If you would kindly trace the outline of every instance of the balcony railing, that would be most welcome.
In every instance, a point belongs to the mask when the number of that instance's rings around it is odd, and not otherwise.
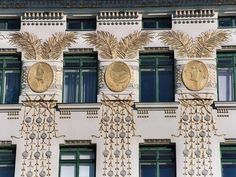
[[[236,0],[36,0],[0,0],[0,8],[73,8],[77,7],[84,8],[128,8],[149,7],[167,7],[176,6],[180,7],[189,6],[201,6],[230,5],[236,5]]]

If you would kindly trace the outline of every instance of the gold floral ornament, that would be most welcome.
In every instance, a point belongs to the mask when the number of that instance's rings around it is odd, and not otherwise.
[[[229,32],[230,31],[220,30],[211,30],[201,33],[195,40],[187,34],[183,32],[179,31],[175,31],[171,30],[172,31],[165,31],[158,34],[160,40],[162,40],[164,44],[171,46],[172,48],[176,50],[178,55],[181,57],[195,58],[210,57],[212,56],[214,50],[218,47],[223,43],[227,42],[230,36],[231,36]]]
[[[70,46],[73,42],[74,44],[77,37],[76,38],[76,33],[72,32],[58,32],[54,34],[50,37],[44,42],[35,35],[35,34],[27,32],[17,32],[9,34],[10,38],[9,40],[11,44],[16,46],[20,48],[24,53],[24,57],[27,59],[38,60],[42,60],[40,59],[46,60],[50,59],[57,60],[61,55],[63,51],[66,47],[70,47]]]
[[[117,39],[114,35],[108,32],[104,31],[98,31],[96,32],[95,32],[84,34],[84,37],[87,43],[91,45],[96,47],[100,52],[100,56],[105,59],[118,59],[116,58],[125,59],[132,59],[136,57],[138,52],[141,48],[149,43],[154,37],[153,33],[149,32],[139,31],[135,31],[131,33],[127,36],[123,38],[119,41]]]

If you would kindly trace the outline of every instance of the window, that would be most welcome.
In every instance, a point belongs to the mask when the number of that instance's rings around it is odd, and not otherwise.
[[[95,165],[96,161],[95,157],[95,148],[91,147],[61,147],[60,152],[60,177],[95,177]]]
[[[221,145],[221,157],[222,173],[222,177],[235,177],[236,171],[236,145]]]
[[[143,29],[170,29],[172,27],[171,18],[143,18],[142,21],[143,25]]]
[[[140,54],[140,84],[141,88],[140,95],[141,102],[162,102],[173,101],[174,99],[174,80],[173,67],[174,59],[173,54],[167,53],[161,53],[157,54]]]
[[[1,147],[0,150],[0,177],[14,177],[15,167],[15,159],[16,153],[15,148],[9,148],[11,147],[5,148],[7,147]]]
[[[161,146],[146,146],[140,147],[139,159],[140,161],[140,177],[175,177],[176,175],[176,171],[175,152],[175,148],[172,144],[167,146],[163,145]]]
[[[89,103],[96,102],[97,98],[97,56],[95,55],[89,55],[83,54],[85,55],[66,55],[64,58],[64,79],[63,102],[66,103]]]
[[[20,57],[16,55],[0,55],[0,98],[1,103],[10,103],[8,104],[18,103],[20,92],[20,67],[21,69]]]
[[[96,28],[96,19],[68,19],[67,22],[67,30],[79,30],[83,31],[84,30],[95,30]]]
[[[232,27],[236,27],[236,15],[235,17],[233,16],[230,16],[226,17],[219,17],[218,22],[219,27],[223,28]]]
[[[0,19],[0,30],[19,30],[20,28],[20,19]]]
[[[231,52],[229,53],[218,53],[217,56],[217,61],[218,79],[218,97],[219,101],[231,101],[235,100],[235,81],[236,63],[236,53]]]

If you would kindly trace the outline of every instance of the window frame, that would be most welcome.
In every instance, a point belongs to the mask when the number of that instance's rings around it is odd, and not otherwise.
[[[96,18],[68,18],[66,21],[66,31],[95,31],[97,27],[96,20]],[[84,28],[84,26],[86,21],[91,21],[93,23],[94,21],[95,28]],[[80,28],[69,28],[69,23],[70,23],[72,22],[76,23],[74,22],[80,23]]]
[[[2,152],[5,156],[7,152],[8,154],[9,152],[9,157],[10,155],[11,159],[4,160],[4,161],[0,159],[0,165],[9,166],[14,168],[13,175],[12,177],[14,177],[15,171],[16,155],[16,146],[3,146],[1,147],[0,148],[0,155]]]
[[[222,143],[220,146],[221,162],[221,169],[222,177],[224,177],[223,174],[223,165],[230,165],[228,164],[232,165],[232,164],[236,165],[236,157],[231,159],[232,160],[226,159],[228,160],[224,160],[222,157],[223,155],[223,151],[226,151],[224,152],[231,150],[235,151],[235,156],[236,154],[236,144],[226,144]]]
[[[0,28],[0,31],[19,31],[21,28],[21,22],[20,17],[18,18],[0,18],[0,24],[2,20],[2,23],[4,23],[4,27],[5,28]],[[16,29],[12,28],[9,28],[9,22],[12,21],[16,21],[19,26],[19,28],[14,28]],[[1,27],[1,24],[0,26]]]
[[[94,176],[92,177],[96,177],[96,147],[95,145],[91,145],[89,146],[61,146],[60,148],[59,165],[59,177],[61,176],[61,166],[67,164],[71,164],[75,166],[75,177],[79,177],[80,170],[79,169],[80,164],[88,164],[93,165],[94,169]],[[92,155],[95,157],[92,159],[81,159],[79,158],[80,154],[82,154],[85,152],[91,152],[91,156]],[[75,155],[75,159],[66,160],[62,160],[61,157],[64,155]]]
[[[75,94],[77,95],[78,94],[77,100],[73,103],[90,103],[83,100],[83,72],[88,70],[96,73],[96,95],[98,94],[98,66],[97,53],[88,53],[86,54],[64,54],[63,67],[63,89],[62,94],[63,96],[62,101],[63,103],[67,103],[69,102],[65,102],[65,72],[73,70],[77,73],[76,77],[79,81],[80,82],[75,84],[78,84],[79,90],[77,89]],[[67,60],[75,62],[78,62],[79,66],[65,66]],[[89,61],[89,60],[93,62],[90,63],[93,63],[97,66],[83,66],[83,63],[85,63]],[[96,99],[94,102],[89,102],[92,103],[96,103],[97,101],[97,96]]]
[[[145,30],[164,30],[171,29],[172,27],[172,19],[170,15],[170,17],[168,16],[165,16],[161,17],[143,17],[142,20],[142,29]],[[155,27],[151,28],[150,26],[150,28],[144,27],[144,25],[145,21],[153,21],[154,24],[155,22]],[[160,27],[160,24],[162,20],[169,20],[170,26],[166,27]]]
[[[176,149],[175,144],[162,144],[160,145],[141,145],[139,148],[139,177],[141,177],[141,168],[142,164],[149,164],[147,163],[155,164],[156,166],[156,176],[154,177],[160,177],[160,173],[159,175],[160,169],[160,165],[164,165],[162,164],[169,165],[174,165],[175,175],[173,176],[176,176]],[[142,153],[142,151],[156,151],[156,159],[143,160],[141,159]],[[158,159],[161,153],[159,152],[162,150],[167,150],[171,152],[172,152],[172,159],[164,160]]]
[[[231,100],[225,100],[228,101],[235,101],[236,99],[236,52],[217,52],[217,87],[218,101],[220,101],[219,98],[219,73],[218,69],[221,68],[226,68],[230,69],[229,68],[233,69],[233,76],[232,80],[233,84],[232,87],[233,85],[233,92],[234,98]],[[228,57],[232,57],[232,62],[234,63],[230,64],[219,64],[219,61],[221,57],[226,57],[224,56]]]
[[[15,104],[19,103],[19,98],[21,90],[21,59],[19,54],[0,54],[0,65],[1,65],[2,62],[2,67],[0,66],[0,75],[2,72],[2,80],[0,82],[0,103],[2,104],[9,104],[7,103],[5,102],[6,94],[6,75],[8,72],[17,73],[19,74],[19,84],[18,97],[17,102],[12,103],[8,103],[11,104]],[[20,67],[8,67],[6,66],[9,61],[15,62],[20,65],[18,66]]]
[[[141,75],[142,69],[150,69],[155,70],[156,75],[155,87],[156,85],[156,97],[154,101],[148,101],[151,102],[174,102],[175,88],[174,68],[174,54],[170,52],[167,52],[163,53],[140,53],[139,58],[140,58],[139,67],[139,86],[140,84],[139,93],[139,101],[141,102],[145,102],[141,100],[142,98],[141,79]],[[161,101],[160,100],[159,94],[160,92],[159,85],[160,87],[159,80],[159,76],[158,72],[163,69],[166,71],[167,71],[171,70],[172,74],[172,86],[173,90],[172,99],[173,100]],[[149,59],[150,56],[154,58],[155,56],[155,66],[151,65],[147,66],[142,66],[142,60],[146,60],[144,58],[146,57],[148,57]],[[165,57],[167,56],[169,57],[169,61],[172,63],[168,64],[159,65],[159,61],[157,60],[161,60],[161,57]],[[143,59],[143,55],[144,57]]]
[[[236,16],[219,16],[218,19],[218,28],[222,29],[227,28],[236,28]],[[224,19],[229,19],[230,20],[232,25],[228,26],[220,26],[221,19],[222,21]]]

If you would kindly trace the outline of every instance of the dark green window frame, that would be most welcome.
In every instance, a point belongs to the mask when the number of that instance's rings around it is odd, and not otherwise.
[[[60,177],[64,177],[65,176],[61,176],[61,167],[64,166],[70,165],[71,167],[72,165],[76,168],[75,169],[74,173],[75,177],[82,177],[78,175],[80,174],[80,165],[88,165],[92,167],[91,175],[88,177],[95,177],[96,175],[96,146],[61,146],[60,149],[60,167],[59,171]],[[85,155],[86,157],[83,157],[82,159],[81,155]],[[91,157],[89,158],[85,158],[87,157]],[[67,158],[62,158],[65,157]]]
[[[221,144],[221,148],[220,146],[221,152],[221,165],[222,173],[222,177],[231,177],[235,175],[236,173],[236,144]]]
[[[218,24],[219,28],[235,28],[236,26],[236,16],[221,16],[223,17],[219,17],[218,20]]]
[[[96,30],[96,19],[94,18],[90,18],[86,19],[67,19],[67,30],[70,31],[91,31]]]
[[[12,147],[12,146],[10,147],[0,147],[0,177],[6,177],[4,176],[10,177],[14,177],[15,167],[16,150],[16,147]]]
[[[174,94],[175,90],[174,85],[174,54],[172,53],[140,53],[140,73],[139,71],[140,77],[140,102],[173,102],[174,100]],[[150,87],[150,83],[151,82],[147,83],[147,88],[144,88],[146,79],[142,80],[143,74],[145,72],[155,72],[155,80],[154,78],[155,85],[151,88]],[[163,73],[166,72],[171,75],[169,76],[170,81],[165,80],[161,79],[161,73]],[[146,99],[146,94],[150,96],[151,92],[153,92],[154,96],[151,96],[151,99],[147,98]],[[162,90],[164,89],[160,86],[164,86],[162,82],[165,82],[165,85],[169,88]],[[149,89],[155,89],[152,91]],[[166,92],[169,91],[168,93]]]
[[[218,99],[220,101],[233,101],[235,100],[236,92],[236,74],[236,52],[218,52],[217,55],[217,65],[218,81],[218,96],[220,96],[219,79],[219,70],[225,69],[232,70],[232,86],[233,90],[232,95],[233,93],[233,98],[231,99],[222,100]]]
[[[21,66],[20,55],[6,54],[7,55],[0,55],[0,103],[8,104],[13,104],[18,103],[20,94],[20,84],[21,70]],[[12,84],[16,84],[15,86],[11,88],[12,87],[7,88],[8,86],[7,81],[14,81],[10,79],[8,79],[7,75],[11,73],[16,74],[17,74],[17,76],[16,81]],[[13,93],[15,94],[11,94],[10,91]]]
[[[0,19],[0,31],[15,31],[20,30],[21,23],[20,18],[16,18],[18,19]]]
[[[97,54],[92,53],[90,54],[82,54],[64,55],[64,66],[63,73],[64,71],[63,88],[63,102],[66,103],[92,103],[97,102],[97,97],[98,85],[97,87],[98,79],[98,75],[97,77],[98,69],[97,71],[98,65]],[[69,73],[74,73],[75,78],[76,82],[76,87],[74,95],[74,100],[72,101],[68,100],[65,89],[66,79],[66,75],[67,71]],[[90,86],[92,85],[93,87],[86,87],[85,73],[89,73],[93,75],[92,82],[90,82]]]
[[[145,29],[151,29],[149,30],[156,29],[170,29],[172,28],[172,24],[171,17],[157,17],[155,18],[143,18],[142,21],[142,27],[145,31]]]
[[[164,177],[168,176],[164,173],[169,173],[170,176],[167,177],[175,177],[176,175],[176,154],[175,147],[174,143],[169,145],[150,145],[140,146],[139,155],[139,177]],[[165,171],[166,166],[168,170]],[[146,169],[147,171],[144,170]]]

